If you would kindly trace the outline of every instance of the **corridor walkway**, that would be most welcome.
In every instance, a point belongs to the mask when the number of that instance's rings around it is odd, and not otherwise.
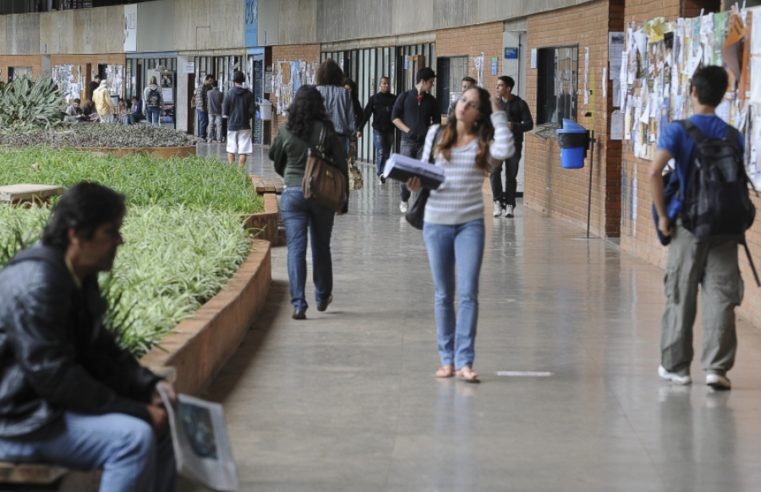
[[[340,492],[407,491],[761,491],[761,331],[739,322],[740,345],[731,392],[716,393],[703,385],[704,376],[697,363],[691,368],[697,382],[691,387],[673,387],[657,378],[659,323],[663,302],[661,270],[624,254],[606,240],[583,240],[583,230],[518,206],[516,219],[487,219],[487,246],[480,287],[480,316],[475,368],[483,377],[480,386],[432,377],[438,363],[435,347],[432,285],[421,233],[405,224],[398,211],[398,187],[394,184],[379,185],[365,166],[365,188],[352,196],[349,215],[337,218],[333,243],[335,278],[334,302],[324,314],[315,311],[311,285],[306,322],[291,320],[284,247],[273,249],[273,283],[268,306],[241,347],[210,389],[207,398],[223,403],[243,491],[321,491]],[[259,174],[270,174],[270,164],[260,153],[249,168]],[[700,348],[700,328],[696,330],[695,347]]]

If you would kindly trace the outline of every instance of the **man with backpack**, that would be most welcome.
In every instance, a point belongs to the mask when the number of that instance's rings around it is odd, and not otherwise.
[[[716,116],[715,109],[721,102],[728,86],[728,75],[721,66],[708,66],[698,70],[692,78],[690,93],[694,113],[688,120],[672,122],[662,130],[655,157],[649,169],[649,175],[659,231],[669,242],[665,287],[667,299],[662,325],[660,378],[685,386],[691,383],[690,368],[693,356],[692,328],[696,313],[698,284],[702,292],[703,345],[701,363],[706,373],[706,384],[716,389],[729,390],[732,384],[725,374],[733,367],[737,345],[734,308],[743,300],[743,283],[738,266],[738,244],[744,243],[744,233],[753,221],[755,210],[749,198],[748,181],[743,162],[743,138],[739,132]],[[678,190],[668,204],[664,196],[663,170],[671,158],[675,161],[674,178],[678,183]]]
[[[144,113],[146,116],[148,123],[155,127],[160,127],[160,115],[162,103],[163,103],[161,91],[158,86],[156,77],[152,75],[149,85],[145,88],[143,96],[144,104]]]

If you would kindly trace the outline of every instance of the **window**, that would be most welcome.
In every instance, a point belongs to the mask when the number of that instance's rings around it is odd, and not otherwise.
[[[436,72],[437,76],[436,83],[436,92],[441,114],[447,115],[451,102],[462,96],[460,90],[462,78],[468,75],[468,56],[461,56],[459,57],[438,57]]]
[[[537,57],[538,79],[537,102],[537,124],[543,124],[562,125],[562,118],[577,119],[578,57],[578,46],[568,47],[543,48],[538,50]]]

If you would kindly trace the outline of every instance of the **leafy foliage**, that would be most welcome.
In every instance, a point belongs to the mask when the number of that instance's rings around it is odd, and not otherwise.
[[[24,131],[0,132],[0,145],[8,145],[14,147],[25,147],[39,145],[43,145],[55,148],[93,148],[124,147],[133,148],[156,147],[175,147],[196,145],[196,138],[170,128],[158,128],[146,125],[131,125],[78,123],[57,129],[28,129]]]
[[[0,92],[0,127],[3,133],[9,134],[41,128],[48,129],[59,124],[61,120],[61,109],[64,101],[51,78],[42,77],[35,82],[25,77],[19,77],[5,85]]]
[[[129,205],[142,205],[183,206],[195,209],[210,209],[248,214],[263,211],[263,202],[248,181],[246,173],[235,166],[228,166],[212,158],[197,157],[166,159],[137,155],[122,158],[74,151],[53,151],[43,148],[31,148],[23,150],[0,150],[0,185],[18,183],[44,183],[68,186],[83,180],[96,181],[120,191],[127,196]]]

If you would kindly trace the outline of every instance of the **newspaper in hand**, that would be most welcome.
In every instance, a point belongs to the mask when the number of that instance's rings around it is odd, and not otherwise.
[[[412,177],[416,177],[420,178],[422,186],[431,189],[437,189],[444,182],[445,178],[443,169],[429,163],[394,153],[392,153],[388,159],[384,168],[383,177],[405,182]]]
[[[222,405],[182,394],[178,395],[177,407],[173,407],[164,386],[160,384],[156,386],[167,410],[177,470],[180,475],[200,483],[217,491],[234,492],[239,491],[239,481],[226,430]]]

